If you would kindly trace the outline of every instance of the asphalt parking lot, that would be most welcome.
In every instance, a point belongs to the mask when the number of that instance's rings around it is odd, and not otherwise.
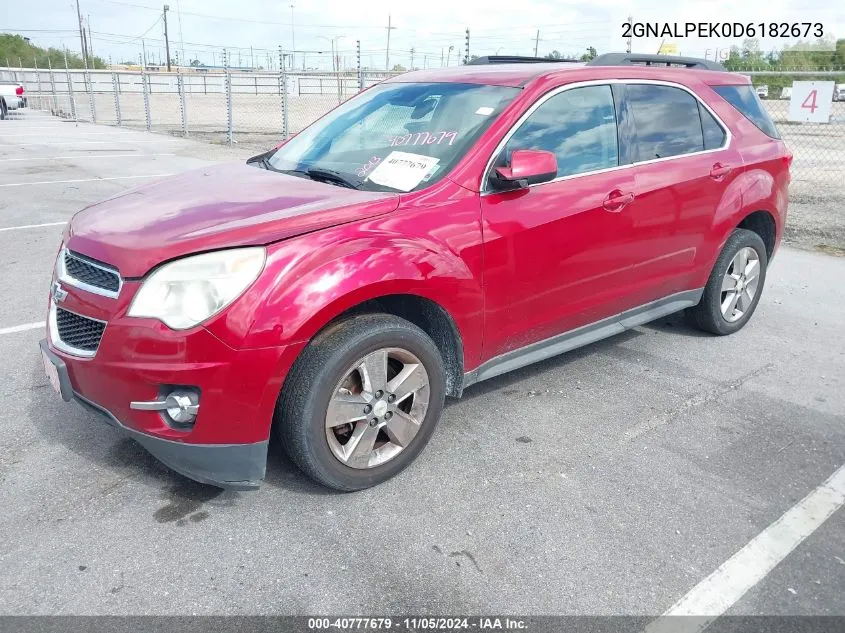
[[[0,614],[377,614],[400,613],[627,614],[660,615],[687,598],[695,604],[727,603],[729,614],[845,615],[845,352],[845,258],[785,248],[775,257],[759,308],[749,325],[734,337],[704,336],[674,316],[569,354],[471,387],[462,400],[450,402],[429,447],[405,473],[377,488],[354,494],[333,494],[302,477],[273,445],[265,483],[258,492],[226,492],[183,479],[77,405],[63,403],[50,389],[38,355],[50,275],[64,222],[82,206],[163,174],[247,156],[249,152],[131,130],[61,121],[29,110],[0,125],[0,535]],[[773,549],[747,547],[774,537]]]

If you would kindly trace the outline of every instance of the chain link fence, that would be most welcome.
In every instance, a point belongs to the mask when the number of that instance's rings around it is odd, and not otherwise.
[[[218,143],[234,143],[261,148],[269,147],[298,132],[337,105],[363,89],[395,74],[382,71],[303,72],[227,71],[182,71],[166,72],[48,69],[0,69],[0,79],[22,82],[29,106],[67,119],[122,126],[191,137]]]
[[[66,68],[0,69],[0,79],[23,82],[30,106],[65,118],[142,129],[196,138],[214,143],[235,144],[263,150],[296,133],[357,92],[396,73],[363,70],[335,72],[264,71],[179,69],[173,72],[70,70]],[[799,123],[788,121],[789,91],[793,81],[819,80],[845,84],[845,72],[827,71],[800,72],[764,73],[748,72],[755,86],[768,86],[768,97],[762,101],[794,155],[790,222],[787,227],[787,238],[802,238],[809,245],[834,243],[845,249],[845,164],[845,101],[833,101],[828,123]]]
[[[794,81],[821,81],[832,82],[836,85],[845,85],[845,71],[818,71],[758,72],[743,72],[750,76],[755,88],[768,93],[762,102],[794,156],[790,189],[790,213],[785,233],[786,240],[806,247],[821,248],[845,255],[845,131],[845,101],[833,101],[830,105],[830,115],[828,123],[802,123],[789,120],[791,91]]]

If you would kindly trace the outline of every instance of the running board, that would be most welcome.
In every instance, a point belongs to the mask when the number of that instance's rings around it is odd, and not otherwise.
[[[581,347],[623,332],[638,326],[698,304],[703,293],[703,288],[675,294],[623,312],[616,315],[504,354],[487,361],[474,370],[464,374],[463,383],[464,389],[474,384]]]

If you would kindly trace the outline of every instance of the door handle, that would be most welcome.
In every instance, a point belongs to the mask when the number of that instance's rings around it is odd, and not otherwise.
[[[710,173],[710,177],[716,180],[720,179],[729,173],[733,168],[729,165],[723,164],[716,162],[711,168]]]
[[[624,193],[617,189],[612,191],[611,191],[603,201],[602,205],[605,210],[612,212],[619,212],[627,205],[633,202],[635,198],[634,194],[630,192]]]

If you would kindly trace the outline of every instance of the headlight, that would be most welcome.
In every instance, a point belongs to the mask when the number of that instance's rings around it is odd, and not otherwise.
[[[251,284],[256,280],[264,265],[266,255],[264,247],[249,247],[213,252],[184,258],[165,265],[156,271],[144,282],[132,301],[128,314],[132,317],[146,317],[158,319],[173,329],[179,330],[191,328],[206,320],[230,304]]]

